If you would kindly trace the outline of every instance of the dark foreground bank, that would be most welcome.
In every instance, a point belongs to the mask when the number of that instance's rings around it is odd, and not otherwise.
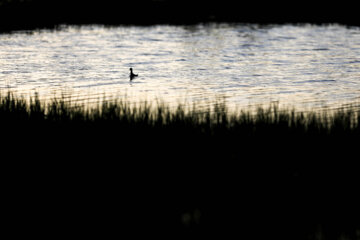
[[[41,28],[53,28],[62,24],[97,24],[114,25],[125,24],[135,25],[172,24],[194,24],[212,22],[225,22],[270,24],[275,23],[310,23],[321,24],[336,23],[359,26],[360,22],[357,16],[357,9],[353,1],[345,1],[334,3],[326,1],[297,1],[293,2],[283,1],[235,1],[231,0],[213,1],[197,0],[193,1],[187,0],[137,0],[127,1],[105,0],[54,0],[50,1],[42,0],[1,0],[0,5],[0,31],[8,31]]]
[[[359,174],[357,165],[360,130],[359,122],[360,116],[357,108],[341,109],[333,113],[298,113],[292,110],[282,110],[275,106],[260,109],[254,114],[247,112],[230,113],[226,109],[226,104],[220,102],[207,112],[200,112],[194,107],[180,106],[176,109],[170,109],[165,105],[152,106],[148,104],[133,107],[125,101],[106,102],[95,108],[89,109],[71,104],[60,98],[46,104],[37,98],[27,101],[8,93],[0,96],[0,114],[2,161],[4,167],[6,210],[7,225],[14,235],[41,236],[45,237],[66,236],[127,237],[153,237],[170,239],[207,238],[211,237],[222,238],[230,237],[260,239],[320,239],[360,239],[358,186]]]

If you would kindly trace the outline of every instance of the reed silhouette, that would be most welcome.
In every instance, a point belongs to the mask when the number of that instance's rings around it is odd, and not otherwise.
[[[27,100],[10,93],[0,95],[0,123],[2,127],[1,144],[4,163],[12,165],[7,184],[13,191],[12,222],[24,221],[28,233],[41,234],[47,229],[67,235],[71,232],[90,236],[124,236],[129,233],[137,237],[154,236],[162,238],[237,237],[249,238],[306,239],[340,239],[344,236],[356,240],[359,236],[359,223],[356,217],[359,213],[357,186],[359,174],[356,165],[356,156],[360,133],[359,122],[359,110],[355,107],[323,113],[311,112],[303,113],[288,109],[281,109],[276,105],[260,108],[254,113],[248,111],[228,112],[225,102],[220,101],[207,111],[200,111],[194,106],[179,105],[175,110],[164,104],[153,105],[149,103],[134,106],[125,100],[105,101],[96,107],[87,108],[59,98],[45,103],[37,96]],[[34,215],[40,220],[34,221]]]

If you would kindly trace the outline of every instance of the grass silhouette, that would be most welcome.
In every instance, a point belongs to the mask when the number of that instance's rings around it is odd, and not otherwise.
[[[231,112],[227,110],[226,103],[220,100],[208,111],[198,110],[196,106],[179,105],[172,109],[164,103],[153,104],[146,102],[135,106],[125,100],[105,101],[94,107],[88,107],[77,105],[65,99],[54,99],[46,103],[37,95],[27,100],[10,92],[0,96],[0,114],[2,161],[16,166],[5,168],[11,173],[9,178],[15,192],[13,216],[41,216],[54,221],[42,221],[41,233],[45,226],[53,232],[66,232],[70,223],[75,225],[79,232],[100,236],[131,233],[135,236],[152,236],[186,239],[190,238],[235,236],[249,238],[316,239],[320,233],[327,239],[340,239],[345,236],[357,240],[360,227],[356,217],[359,213],[357,190],[358,177],[357,156],[360,131],[359,123],[360,117],[359,111],[355,106],[330,112],[298,112],[293,109],[282,109],[275,105],[260,107],[254,112],[246,111]],[[29,232],[38,229],[30,226]]]
[[[306,147],[302,150],[318,152],[323,148],[335,145],[350,148],[359,138],[360,129],[359,124],[360,117],[359,110],[355,107],[350,107],[346,109],[338,109],[332,112],[298,112],[293,109],[281,109],[275,104],[265,107],[260,107],[254,112],[246,111],[228,112],[225,101],[219,100],[208,111],[198,110],[196,106],[187,106],[181,103],[175,108],[171,108],[164,103],[154,105],[147,102],[139,105],[133,105],[125,100],[105,101],[94,107],[87,107],[74,104],[64,99],[54,99],[46,103],[41,101],[37,94],[28,101],[9,92],[0,96],[0,124],[11,129],[9,136],[14,130],[25,137],[40,136],[59,139],[77,137],[87,143],[89,138],[97,144],[101,138],[110,145],[118,141],[127,145],[137,144],[150,147],[157,142],[165,146],[174,145],[170,148],[183,148],[187,152],[191,150],[193,154],[202,154],[224,158],[236,158],[241,156],[249,150],[261,149],[288,148],[294,150]],[[171,140],[175,144],[170,144]]]

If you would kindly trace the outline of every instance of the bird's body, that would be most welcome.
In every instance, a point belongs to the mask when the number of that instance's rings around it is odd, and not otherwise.
[[[130,67],[130,73],[129,78],[130,76],[130,82],[132,80],[136,77],[138,77],[138,74],[134,74],[133,71],[132,67],[131,69]]]

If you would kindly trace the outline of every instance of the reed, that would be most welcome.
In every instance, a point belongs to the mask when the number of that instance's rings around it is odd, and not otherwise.
[[[359,123],[360,117],[359,110],[355,106],[330,112],[298,112],[293,109],[281,109],[275,104],[265,107],[260,107],[254,112],[244,110],[232,112],[228,111],[225,101],[219,100],[207,111],[200,110],[194,105],[190,107],[180,103],[176,108],[172,109],[164,103],[153,104],[146,102],[139,105],[132,105],[126,99],[111,101],[104,101],[96,107],[89,108],[71,103],[65,99],[55,99],[45,103],[36,95],[28,100],[9,92],[0,96],[0,124],[7,129],[12,129],[9,134],[15,131],[20,133],[29,132],[36,132],[47,137],[56,136],[68,138],[63,134],[67,133],[69,139],[73,135],[83,138],[82,134],[86,136],[90,135],[94,137],[98,135],[110,141],[130,139],[137,142],[142,142],[142,139],[153,139],[162,143],[169,144],[163,139],[168,139],[181,146],[183,137],[201,148],[209,148],[206,146],[215,146],[209,151],[224,152],[223,148],[227,149],[222,155],[226,156],[228,151],[236,154],[240,146],[259,144],[263,147],[267,145],[274,147],[279,144],[289,145],[289,140],[294,142],[292,149],[303,146],[305,141],[314,142],[321,147],[326,143],[343,144],[343,140],[351,145],[358,140],[360,131]],[[119,137],[109,140],[118,134]],[[191,150],[197,150],[193,146]]]
[[[153,104],[146,102],[136,106],[124,100],[104,101],[96,107],[88,108],[74,104],[64,99],[54,99],[49,102],[43,102],[38,95],[28,100],[10,93],[0,95],[0,116],[2,161],[16,164],[15,171],[19,177],[11,179],[18,180],[15,190],[29,182],[32,195],[36,186],[40,186],[39,195],[47,199],[49,190],[54,189],[60,207],[64,204],[57,192],[62,189],[64,196],[74,199],[72,192],[89,191],[89,196],[83,198],[80,205],[84,205],[83,225],[95,224],[97,228],[114,224],[112,218],[104,217],[100,214],[88,219],[89,210],[98,205],[102,212],[113,213],[121,204],[127,209],[118,210],[118,214],[132,220],[127,228],[134,232],[140,228],[157,234],[161,233],[183,237],[222,235],[227,232],[239,234],[239,225],[242,237],[266,237],[305,239],[317,233],[315,228],[320,223],[326,231],[327,239],[337,239],[338,232],[353,234],[358,230],[358,225],[349,230],[341,225],[340,221],[358,213],[358,201],[352,205],[349,193],[357,194],[358,176],[356,158],[360,134],[359,121],[359,110],[355,107],[328,112],[298,112],[293,109],[281,109],[276,105],[260,107],[254,112],[243,110],[236,112],[228,112],[225,101],[220,101],[207,111],[201,111],[195,106],[178,105],[174,110],[164,103]],[[33,199],[31,205],[46,212],[54,206]],[[193,212],[197,213],[196,221],[188,217],[186,224],[181,222],[184,216],[192,216]],[[67,208],[79,212],[78,206],[74,207],[71,200]],[[334,227],[326,225],[327,221],[332,222],[339,221]],[[330,211],[325,202],[332,206]],[[345,206],[350,211],[343,211]]]
[[[109,156],[114,149],[123,148],[123,154],[132,154],[136,158],[151,158],[152,154],[146,155],[146,152],[159,152],[170,151],[180,153],[174,155],[179,158],[214,159],[240,159],[247,155],[257,154],[259,158],[267,159],[272,153],[276,153],[279,158],[284,159],[288,157],[287,151],[297,152],[305,158],[309,155],[322,155],[327,158],[345,148],[348,155],[353,154],[360,136],[359,117],[359,109],[352,107],[345,109],[339,109],[333,112],[298,112],[293,109],[281,109],[275,104],[265,107],[260,107],[254,112],[243,110],[235,112],[228,112],[225,101],[220,100],[207,111],[200,110],[194,105],[190,107],[180,103],[174,110],[164,103],[151,104],[147,102],[137,105],[130,104],[126,99],[111,101],[104,101],[97,106],[89,108],[72,103],[64,98],[43,102],[37,94],[28,100],[9,92],[0,96],[0,123],[3,129],[3,136],[20,139],[24,142],[43,144],[48,147],[63,146],[81,146],[97,149],[101,152],[108,152]],[[148,150],[140,152],[135,150],[142,147]]]
[[[45,124],[66,125],[70,126],[82,124],[91,126],[104,127],[109,124],[115,128],[138,127],[152,129],[163,129],[172,130],[179,129],[197,132],[213,136],[224,134],[239,136],[270,136],[274,135],[323,136],[329,137],[342,135],[357,136],[359,132],[360,110],[354,105],[345,109],[340,109],[330,112],[299,112],[294,109],[280,109],[277,104],[272,104],[267,107],[260,107],[254,112],[244,110],[232,112],[228,111],[224,100],[218,100],[209,111],[200,110],[194,105],[190,107],[184,104],[180,104],[174,109],[161,102],[154,105],[147,102],[137,105],[130,104],[126,99],[110,101],[104,101],[97,106],[89,108],[72,103],[64,99],[53,99],[49,102],[43,102],[37,94],[28,100],[9,92],[0,96],[0,121],[4,124]]]

